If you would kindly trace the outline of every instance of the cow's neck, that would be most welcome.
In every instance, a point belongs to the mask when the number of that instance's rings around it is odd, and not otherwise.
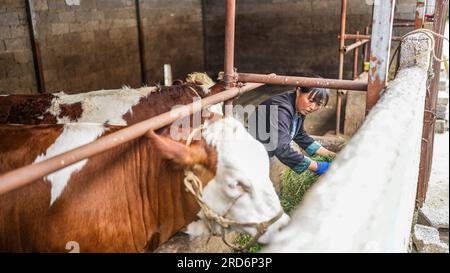
[[[199,212],[200,208],[191,194],[186,191],[184,183],[184,169],[176,166],[171,162],[161,158],[158,152],[151,150],[149,153],[149,161],[151,164],[148,168],[147,178],[145,182],[145,193],[148,206],[144,215],[144,220],[148,236],[146,250],[151,251],[170,239],[175,233],[181,231],[190,223],[196,220]],[[209,162],[204,166],[197,166],[194,170],[195,174],[200,178],[204,186],[215,176],[215,169],[217,162],[217,154],[214,147],[207,145],[206,147],[209,157]],[[145,219],[157,219],[157,222],[151,223]]]

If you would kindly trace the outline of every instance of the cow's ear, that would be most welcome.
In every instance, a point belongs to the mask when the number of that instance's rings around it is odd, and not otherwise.
[[[197,164],[203,164],[207,162],[208,156],[205,147],[199,143],[195,143],[189,146],[165,136],[157,135],[154,131],[150,130],[146,135],[150,140],[154,148],[160,153],[163,158],[170,160],[175,163],[183,167],[193,166]]]

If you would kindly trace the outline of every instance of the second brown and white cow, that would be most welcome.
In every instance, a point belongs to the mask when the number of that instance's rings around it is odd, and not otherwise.
[[[142,138],[116,148],[58,171],[28,186],[0,196],[0,251],[15,252],[62,252],[68,242],[78,242],[81,251],[98,252],[125,252],[152,250],[169,239],[172,235],[187,225],[187,232],[193,236],[209,232],[201,217],[198,206],[190,194],[185,191],[183,180],[183,168],[192,167],[205,185],[203,198],[213,210],[220,214],[227,212],[228,218],[242,222],[264,222],[275,216],[281,208],[278,198],[269,178],[267,154],[262,146],[252,138],[238,121],[232,118],[224,118],[205,126],[202,139],[193,142],[191,146],[173,140],[167,136],[150,135],[150,139]],[[4,124],[0,128],[2,143],[0,150],[1,173],[24,165],[40,161],[55,154],[91,141],[102,135],[118,130],[100,125],[68,124],[64,125],[17,126]],[[288,218],[285,214],[260,238],[260,242],[268,242],[272,234],[287,222]],[[256,228],[241,228],[241,232],[256,235]],[[201,219],[195,220],[197,214]]]
[[[91,91],[86,93],[70,94],[62,92],[49,94],[27,95],[0,95],[0,124],[54,124],[77,123],[98,123],[112,125],[131,125],[170,110],[174,102],[181,104],[192,103],[192,96],[205,97],[224,90],[224,85],[215,83],[204,73],[193,73],[188,76],[186,84],[168,87],[164,86],[152,86],[137,88],[124,87],[120,89]],[[221,113],[221,104],[210,106],[210,112]]]
[[[82,252],[130,252],[151,251],[169,239],[174,233],[187,227],[187,232],[192,235],[206,234],[209,230],[202,220],[203,216],[193,198],[185,189],[183,182],[185,168],[193,169],[204,184],[204,199],[211,208],[219,214],[227,214],[230,219],[241,222],[264,222],[274,217],[282,209],[269,177],[268,157],[264,147],[249,134],[240,122],[232,118],[224,118],[204,123],[201,140],[195,140],[189,147],[182,141],[175,141],[169,137],[169,130],[163,130],[162,135],[149,134],[149,138],[138,139],[60,170],[28,186],[0,196],[0,252],[65,252],[67,243],[76,242]],[[57,125],[0,125],[0,174],[25,165],[44,160],[52,156],[93,141],[103,135],[116,131],[121,128],[102,124],[69,123]],[[289,220],[285,213],[280,219],[270,226],[266,233],[260,238],[260,242],[268,242],[273,234]],[[234,227],[241,231],[255,236],[257,230],[252,227]],[[182,102],[170,100],[171,105]]]

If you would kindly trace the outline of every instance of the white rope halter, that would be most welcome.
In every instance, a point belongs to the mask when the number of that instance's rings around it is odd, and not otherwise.
[[[277,221],[284,213],[282,208],[274,217],[267,221],[261,222],[239,222],[226,217],[239,198],[243,196],[243,194],[234,199],[231,205],[223,215],[219,214],[209,207],[209,206],[203,199],[203,183],[191,169],[185,169],[184,172],[185,177],[184,182],[187,191],[191,193],[200,207],[204,218],[200,219],[205,222],[211,234],[209,235],[220,236],[225,244],[237,251],[242,251],[247,249],[254,245],[257,241],[266,231],[269,226]],[[226,230],[233,226],[248,227],[256,228],[257,232],[255,236],[248,243],[243,246],[236,245],[227,241],[226,236]],[[190,134],[185,145],[189,146],[191,143],[195,134],[202,130],[202,126],[193,130]],[[220,227],[220,232],[218,235],[214,230],[214,224],[218,224]]]

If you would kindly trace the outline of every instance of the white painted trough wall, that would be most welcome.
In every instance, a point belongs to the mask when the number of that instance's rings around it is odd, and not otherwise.
[[[391,81],[377,104],[370,113],[363,125],[347,145],[338,155],[329,171],[306,195],[303,201],[294,213],[291,222],[281,233],[274,237],[273,242],[262,251],[267,252],[407,252],[414,211],[419,167],[422,130],[422,126],[428,67],[430,62],[430,40],[423,34],[415,34],[404,40],[401,51],[401,65],[395,80]]]

